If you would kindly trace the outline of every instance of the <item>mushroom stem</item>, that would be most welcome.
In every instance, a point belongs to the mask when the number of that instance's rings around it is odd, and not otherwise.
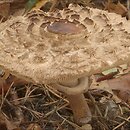
[[[76,95],[67,95],[67,98],[70,103],[70,106],[73,111],[75,121],[80,125],[82,125],[88,123],[91,119],[91,113],[88,105],[86,101],[85,102],[85,98],[83,94],[78,94]]]
[[[91,113],[88,105],[83,94],[84,92],[88,90],[88,77],[82,77],[82,78],[70,80],[71,81],[65,81],[58,84],[55,84],[54,87],[58,90],[66,94],[67,98],[70,103],[70,108],[71,106],[74,116],[74,118],[77,123],[77,124],[82,125],[88,123],[91,119]]]

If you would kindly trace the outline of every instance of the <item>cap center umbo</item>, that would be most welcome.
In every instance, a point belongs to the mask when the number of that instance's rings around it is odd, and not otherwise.
[[[63,20],[65,21],[56,21],[51,24],[48,25],[47,28],[48,31],[54,33],[66,35],[64,34],[75,34],[79,33],[84,29],[79,26],[71,22],[67,21]]]

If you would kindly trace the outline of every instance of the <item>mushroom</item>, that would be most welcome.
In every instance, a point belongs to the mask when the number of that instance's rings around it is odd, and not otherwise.
[[[119,65],[124,63],[128,63],[130,58],[130,27],[130,23],[124,18],[116,14],[100,10],[87,7],[83,7],[71,5],[66,9],[53,13],[51,12],[45,13],[41,11],[34,11],[24,16],[11,17],[11,19],[0,25],[0,67],[4,68],[14,75],[32,82],[39,83],[48,84],[65,93],[69,101],[74,114],[74,117],[77,123],[80,124],[88,123],[91,119],[91,113],[88,106],[83,94],[89,88],[88,83],[88,77],[93,74]]]

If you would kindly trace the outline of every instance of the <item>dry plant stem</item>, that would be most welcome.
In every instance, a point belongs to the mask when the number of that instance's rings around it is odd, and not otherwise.
[[[66,93],[67,98],[70,104],[70,106],[73,112],[75,121],[80,125],[82,125],[88,123],[91,119],[91,113],[88,105],[83,94],[83,93],[82,89],[79,93],[75,93],[74,95],[74,93],[70,94],[70,93],[68,94]],[[70,88],[74,89],[78,86],[79,87],[80,85],[78,84],[82,84],[79,81],[79,79],[75,79],[75,80],[68,81],[63,83],[62,84],[67,87],[72,87]],[[87,84],[83,84],[87,86],[85,87],[88,88],[88,78],[86,81]]]
[[[118,125],[114,128],[111,130],[116,130],[122,126],[127,122],[125,121],[124,121]],[[128,121],[130,120],[130,116],[125,120],[129,120]]]
[[[92,102],[95,107],[97,111],[100,116],[100,117],[104,117],[103,116],[99,108],[96,103],[95,99],[94,98],[88,90],[88,94],[90,98],[92,101]]]
[[[68,123],[75,128],[79,129],[80,130],[81,127],[74,123],[68,120],[58,113],[58,111],[56,111],[57,115]]]

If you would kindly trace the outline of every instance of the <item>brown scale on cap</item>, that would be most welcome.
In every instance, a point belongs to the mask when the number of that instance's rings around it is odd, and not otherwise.
[[[13,74],[19,77],[33,82],[50,84],[66,94],[70,103],[70,105],[73,110],[75,120],[80,124],[86,123],[91,120],[91,114],[87,104],[83,95],[83,92],[87,91],[88,87],[87,80],[87,76],[113,67],[123,63],[129,62],[130,48],[130,24],[127,20],[116,14],[107,12],[100,10],[87,7],[83,7],[70,5],[68,9],[61,10],[57,13],[51,13],[53,12],[46,13],[39,11],[30,13],[25,16],[19,16],[15,18],[12,18],[5,23],[0,25],[0,66],[9,70]]]

